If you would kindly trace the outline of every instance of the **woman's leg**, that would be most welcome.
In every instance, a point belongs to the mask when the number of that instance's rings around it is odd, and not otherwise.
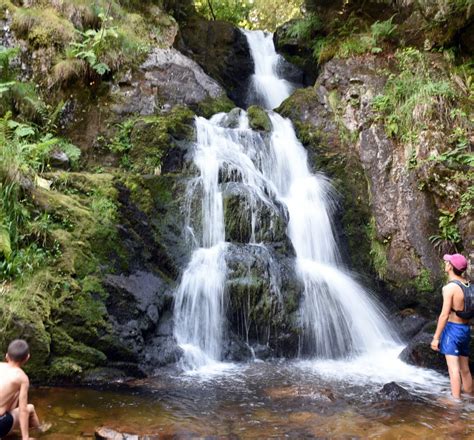
[[[473,387],[472,378],[469,366],[469,358],[465,356],[460,356],[459,359],[461,379],[462,381],[462,387],[464,392],[469,394],[473,394]]]
[[[451,386],[451,392],[453,397],[460,400],[461,390],[461,374],[460,367],[459,356],[445,355],[448,368]]]

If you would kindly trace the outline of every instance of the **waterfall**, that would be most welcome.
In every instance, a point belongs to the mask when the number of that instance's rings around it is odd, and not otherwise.
[[[227,246],[225,239],[223,196],[223,182],[236,181],[246,189],[252,214],[252,232],[249,244],[255,245],[255,229],[259,222],[259,203],[274,207],[278,203],[286,206],[289,214],[288,235],[296,252],[296,271],[304,286],[301,314],[303,333],[302,353],[323,358],[347,357],[354,354],[393,345],[395,337],[381,309],[343,266],[336,244],[331,219],[334,205],[331,184],[323,175],[310,173],[306,151],[298,140],[290,121],[270,111],[269,115],[272,125],[271,135],[265,136],[250,129],[247,113],[241,109],[239,116],[219,114],[210,119],[196,118],[197,139],[193,159],[200,175],[192,185],[191,197],[197,197],[201,204],[201,212],[187,215],[191,220],[188,226],[197,246],[185,271],[175,297],[175,335],[184,352],[184,363],[186,368],[195,368],[220,360],[225,331],[224,316]],[[267,110],[276,107],[291,93],[291,85],[277,76],[278,56],[275,52],[271,36],[260,31],[253,32],[245,31],[255,64],[254,87]]]

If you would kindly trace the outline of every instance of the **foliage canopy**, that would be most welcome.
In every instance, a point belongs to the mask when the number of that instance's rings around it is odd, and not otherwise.
[[[273,32],[278,26],[290,20],[301,16],[304,0],[272,0],[271,3],[267,0],[195,0],[195,6],[197,11],[208,19],[216,19],[230,21],[241,27],[249,29],[261,29]]]

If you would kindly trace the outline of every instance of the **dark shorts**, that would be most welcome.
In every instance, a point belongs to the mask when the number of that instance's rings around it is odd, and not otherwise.
[[[0,438],[1,438],[7,435],[11,430],[13,426],[14,422],[13,416],[8,412],[4,413],[6,414],[0,416]]]
[[[470,326],[466,324],[447,322],[446,326],[441,336],[440,345],[440,352],[445,355],[462,356],[469,357],[470,331]]]

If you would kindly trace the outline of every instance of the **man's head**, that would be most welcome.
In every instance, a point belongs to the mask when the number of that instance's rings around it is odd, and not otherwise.
[[[443,260],[447,263],[446,266],[446,272],[452,269],[455,275],[460,276],[467,268],[468,263],[466,258],[460,254],[447,254],[443,256]]]
[[[21,339],[16,339],[9,344],[7,352],[7,360],[13,362],[22,364],[26,362],[30,357],[29,346],[27,342]]]

